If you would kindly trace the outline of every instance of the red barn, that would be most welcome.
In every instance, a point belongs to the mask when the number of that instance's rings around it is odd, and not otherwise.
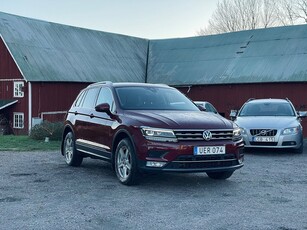
[[[8,120],[13,134],[27,134],[32,126],[44,119],[53,121],[62,120],[69,107],[80,90],[93,82],[110,80],[115,82],[122,81],[143,82],[145,78],[146,63],[148,44],[147,40],[127,36],[84,29],[26,18],[3,13],[0,13],[0,116],[3,124],[3,119]]]
[[[307,62],[307,25],[292,26],[271,28],[245,31],[201,37],[155,40],[151,40],[149,50],[150,54],[147,79],[150,83],[163,83],[175,86],[192,99],[209,101],[214,104],[216,108],[228,118],[231,109],[239,109],[249,98],[289,98],[298,110],[307,111]],[[307,137],[307,119],[303,119],[304,136]]]
[[[185,38],[154,40],[150,40],[74,27],[26,18],[0,12],[0,133],[4,117],[8,121],[14,134],[27,134],[33,125],[45,119],[53,121],[62,120],[65,113],[79,91],[90,83],[99,81],[164,83],[170,85],[175,86],[194,100],[206,100],[212,102],[220,112],[228,116],[231,109],[238,109],[248,98],[289,98],[298,110],[307,110],[306,92],[307,78],[307,25],[262,29],[208,36]],[[307,118],[302,122],[304,129],[304,135],[307,136]]]

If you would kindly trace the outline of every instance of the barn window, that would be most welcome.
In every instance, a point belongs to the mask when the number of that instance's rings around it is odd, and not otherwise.
[[[24,113],[14,113],[13,128],[22,129],[24,128]]]
[[[13,94],[14,92],[14,97],[24,97],[24,93],[23,90],[24,86],[24,82],[14,82],[14,90]]]

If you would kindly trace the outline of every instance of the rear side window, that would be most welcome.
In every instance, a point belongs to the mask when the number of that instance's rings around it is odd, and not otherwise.
[[[85,93],[87,91],[83,91],[82,94],[81,92],[75,102],[74,106],[79,107],[81,106],[84,99]]]
[[[97,97],[98,92],[99,88],[92,88],[87,90],[85,95],[84,98],[82,105],[83,108],[94,108]]]

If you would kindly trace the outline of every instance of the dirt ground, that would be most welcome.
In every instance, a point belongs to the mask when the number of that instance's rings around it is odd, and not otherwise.
[[[65,166],[64,160],[59,151],[49,152],[0,152],[0,222],[3,229],[160,229],[226,229],[256,229],[299,230],[307,228],[307,148],[305,139],[305,150],[303,154],[297,154],[282,152],[259,151],[245,153],[245,166],[234,173],[232,177],[225,181],[216,181],[208,178],[205,173],[193,174],[169,174],[147,175],[142,179],[140,185],[129,187],[119,184],[109,164],[99,160],[85,159],[81,167],[77,168]]]

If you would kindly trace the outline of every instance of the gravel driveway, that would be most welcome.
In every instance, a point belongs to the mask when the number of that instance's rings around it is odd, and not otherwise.
[[[225,181],[217,181],[209,179],[204,173],[196,174],[175,174],[145,175],[140,185],[132,187],[123,186],[117,180],[109,164],[99,160],[85,159],[80,168],[67,167],[59,152],[0,152],[0,221],[2,229],[160,229],[220,229],[275,229],[280,230],[307,229],[307,148],[305,139],[305,152],[301,154],[296,154],[276,152],[248,152],[245,157],[245,166],[234,173],[232,177]]]

